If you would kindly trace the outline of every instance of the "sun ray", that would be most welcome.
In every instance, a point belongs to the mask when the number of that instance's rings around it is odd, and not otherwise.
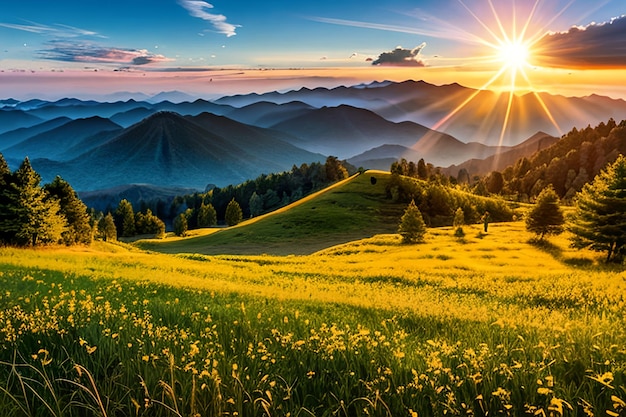
[[[511,42],[506,31],[503,26],[502,22],[493,4],[492,0],[488,0],[488,3],[498,26],[502,35],[502,39],[506,42],[509,43]]]
[[[488,87],[492,85],[506,70],[506,68],[501,68],[494,76],[481,87],[473,93],[465,100],[458,106],[447,115],[437,122],[432,128],[433,130],[437,130],[449,120],[457,113],[469,103],[479,94]]]
[[[562,130],[555,119],[547,106],[544,101],[541,97],[537,92],[533,90],[532,93],[548,117],[550,121],[560,134],[561,132],[562,134]],[[528,78],[527,74],[523,71],[522,72],[523,76],[530,85],[532,83],[531,82]]]
[[[520,37],[521,39],[525,39],[526,38],[526,34],[536,12],[541,0],[536,0],[532,9],[520,33]]]
[[[474,19],[497,41],[499,37],[493,32],[489,26],[480,19],[462,0],[458,0],[459,2]],[[496,47],[496,44],[491,43],[484,39],[479,37],[480,41],[485,45],[494,48]]]

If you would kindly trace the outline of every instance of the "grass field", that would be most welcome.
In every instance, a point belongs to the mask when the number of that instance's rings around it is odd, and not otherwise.
[[[95,243],[91,248],[0,249],[0,339],[2,343],[0,397],[3,415],[212,416],[266,416],[619,415],[626,411],[626,322],[624,318],[626,273],[599,263],[599,254],[569,249],[566,236],[551,239],[549,244],[530,244],[522,222],[493,224],[486,235],[478,226],[466,226],[464,240],[455,239],[452,228],[430,229],[425,244],[403,245],[396,234],[385,233],[332,247],[304,256],[234,255],[208,256],[191,251],[174,255],[142,251],[130,245]],[[323,198],[341,199],[327,192]]]

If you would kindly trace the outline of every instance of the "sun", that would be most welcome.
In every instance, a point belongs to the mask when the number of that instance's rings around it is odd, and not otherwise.
[[[505,41],[500,44],[497,49],[497,56],[502,65],[508,67],[509,69],[516,70],[520,69],[529,65],[528,61],[530,57],[530,48],[528,44],[522,41]]]

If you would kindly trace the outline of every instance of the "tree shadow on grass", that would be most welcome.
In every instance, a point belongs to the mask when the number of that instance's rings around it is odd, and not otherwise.
[[[594,267],[595,263],[594,259],[582,256],[577,257],[565,256],[561,247],[545,239],[532,238],[527,242],[536,248],[552,256],[556,260],[569,266],[577,268]]]
[[[536,248],[550,255],[557,260],[562,261],[563,259],[563,251],[560,247],[549,241],[545,239],[531,238],[527,242]]]

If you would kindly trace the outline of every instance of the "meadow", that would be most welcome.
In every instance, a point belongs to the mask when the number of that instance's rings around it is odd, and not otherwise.
[[[429,229],[425,244],[403,245],[396,234],[381,234],[301,256],[169,254],[142,251],[131,245],[96,242],[90,247],[30,249],[0,248],[0,343],[0,405],[5,416],[255,416],[279,416],[610,415],[626,413],[626,341],[624,313],[626,273],[600,263],[600,254],[569,249],[567,236],[551,238],[549,243],[531,244],[523,222],[492,224],[487,234],[477,226],[465,226],[466,238],[457,239],[451,228]]]

